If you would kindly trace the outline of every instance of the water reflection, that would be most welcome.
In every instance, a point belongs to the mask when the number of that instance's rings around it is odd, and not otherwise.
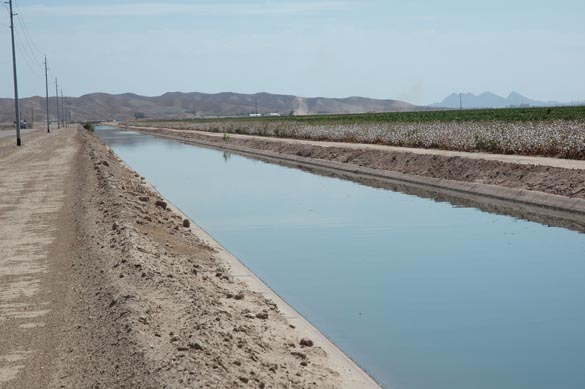
[[[210,233],[387,387],[445,389],[585,388],[585,330],[585,236],[565,229],[555,228],[405,194],[370,187],[240,157],[150,136],[116,131],[97,131],[115,152]],[[221,154],[227,163],[218,163]]]

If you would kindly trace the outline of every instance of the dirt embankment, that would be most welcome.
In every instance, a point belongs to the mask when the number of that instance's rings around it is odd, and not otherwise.
[[[40,244],[33,234],[43,232],[35,226],[37,205],[15,206],[25,223],[27,212],[33,212],[28,246],[39,258],[39,266],[31,262],[29,272],[38,272],[40,281],[14,283],[13,291],[0,288],[0,308],[8,298],[23,299],[37,294],[38,309],[43,309],[44,319],[35,319],[35,326],[20,326],[20,319],[0,313],[3,348],[0,352],[0,387],[99,388],[177,388],[181,387],[326,388],[360,387],[351,379],[365,376],[361,372],[344,370],[327,351],[326,342],[285,318],[276,303],[234,277],[219,251],[197,235],[190,222],[177,213],[137,174],[129,169],[98,139],[86,131],[62,130],[52,135],[35,134],[41,141],[24,144],[36,148],[34,165],[41,169],[54,153],[62,163],[47,174],[47,180],[62,176],[67,178],[50,185],[65,189],[49,208],[54,217],[42,221],[53,225],[52,235]],[[10,303],[23,311],[21,318],[31,321],[26,302],[16,300]],[[16,259],[0,257],[0,269],[10,269]],[[62,142],[69,146],[67,159],[63,155]],[[4,356],[4,350],[15,351]]]
[[[253,137],[248,138],[241,136],[224,138],[212,135],[204,135],[199,132],[141,128],[140,131],[189,140],[199,140],[220,145],[224,144],[237,145],[252,149],[274,152],[284,154],[338,162],[369,168],[398,172],[404,174],[458,181],[495,185],[509,188],[535,191],[575,198],[585,199],[585,175],[583,170],[539,165],[521,164],[492,160],[435,154],[422,154],[392,150],[350,148],[348,147],[313,145],[309,142],[289,142],[285,139],[279,140],[264,140]]]
[[[162,198],[150,189],[143,179],[122,165],[113,154],[94,137],[84,135],[87,168],[94,171],[86,190],[94,189],[84,197],[85,213],[83,230],[92,260],[80,265],[79,271],[90,281],[85,289],[84,309],[89,317],[98,319],[89,333],[94,338],[93,343],[103,348],[93,354],[90,374],[105,387],[127,386],[139,387],[130,383],[135,380],[143,387],[178,387],[183,385],[197,387],[272,387],[276,388],[339,387],[345,386],[315,339],[302,341],[302,334],[285,320],[275,303],[250,290],[242,283],[233,279],[225,265],[217,257],[217,253],[193,235],[186,221],[169,209]],[[84,374],[72,374],[68,387],[76,387],[85,380]],[[119,357],[119,348],[127,350],[124,358]],[[103,336],[99,333],[107,328],[112,329]],[[80,330],[81,340],[87,336]]]

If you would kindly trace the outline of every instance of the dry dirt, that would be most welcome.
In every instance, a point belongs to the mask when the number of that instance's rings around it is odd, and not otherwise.
[[[230,134],[227,142],[231,145],[238,145],[253,149],[338,162],[413,175],[468,182],[474,182],[511,188],[529,190],[575,198],[585,199],[585,162],[551,158],[514,156],[403,148],[377,145],[352,144],[286,139]],[[139,127],[140,131],[192,140],[200,140],[221,144],[226,142],[223,138],[223,134],[205,133],[197,131]]]
[[[0,139],[1,250],[0,255],[0,388],[175,388],[198,387],[229,388],[330,388],[355,387],[345,374],[340,373],[318,338],[306,339],[307,333],[291,325],[274,302],[235,279],[217,249],[207,244],[140,176],[129,169],[92,134],[76,129],[63,129],[50,134],[36,133],[23,137],[24,147],[16,149],[8,139]]]

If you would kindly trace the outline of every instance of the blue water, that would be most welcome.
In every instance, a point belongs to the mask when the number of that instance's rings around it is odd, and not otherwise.
[[[492,214],[327,177],[142,134],[99,128],[96,133],[126,162],[220,242],[387,388],[428,389],[551,389],[585,389],[585,234]]]

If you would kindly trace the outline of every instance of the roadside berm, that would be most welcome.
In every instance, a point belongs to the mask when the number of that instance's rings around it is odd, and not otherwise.
[[[97,138],[85,130],[70,128],[48,134],[36,133],[25,136],[23,148],[13,148],[7,139],[0,140],[1,250],[0,259],[0,388],[188,388],[197,387],[230,388],[334,388],[377,387],[369,377],[235,259],[162,197],[138,174],[127,167]]]

